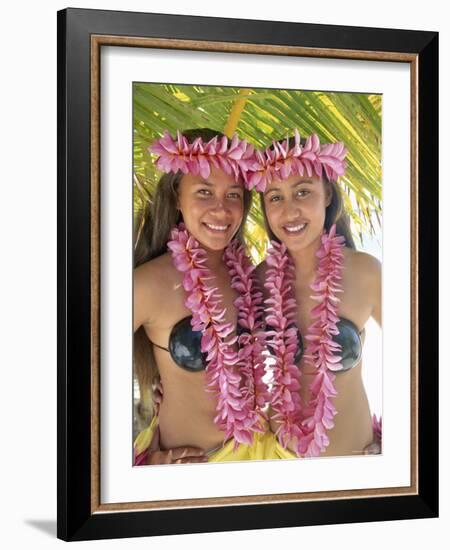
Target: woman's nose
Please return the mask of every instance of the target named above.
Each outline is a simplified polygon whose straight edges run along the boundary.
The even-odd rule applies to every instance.
[[[213,210],[219,212],[228,210],[228,206],[227,202],[224,198],[220,197],[218,197],[215,201],[215,203],[213,207]]]
[[[293,220],[297,219],[300,215],[300,209],[299,205],[292,201],[286,201],[284,205],[285,215],[288,220]]]

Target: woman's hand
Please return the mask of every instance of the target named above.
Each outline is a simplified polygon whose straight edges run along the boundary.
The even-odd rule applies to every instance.
[[[164,464],[175,464],[198,463],[203,463],[208,461],[208,457],[201,448],[186,446],[178,447],[167,450],[162,450],[159,448],[160,444],[160,433],[159,426],[157,426],[154,433],[151,443],[148,450],[147,461],[147,465]]]
[[[381,440],[378,435],[374,432],[373,441],[363,449],[363,454],[366,455],[377,454],[381,454]]]
[[[375,441],[364,448],[363,453],[365,455],[377,454],[381,454],[381,442]]]
[[[176,464],[199,463],[204,463],[208,461],[208,457],[204,453],[202,449],[194,447],[178,447],[164,451],[159,450],[157,451],[149,452],[147,460],[147,464]]]
[[[173,464],[202,463],[207,462],[208,458],[202,449],[196,447],[186,446],[178,447],[167,450],[160,450],[160,437],[159,426],[156,426],[154,434],[148,452],[146,464],[150,465],[161,464]],[[160,379],[152,384],[153,395],[155,414],[159,415],[160,406],[163,400],[163,386]]]

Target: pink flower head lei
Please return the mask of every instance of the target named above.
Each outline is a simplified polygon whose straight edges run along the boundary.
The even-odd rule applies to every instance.
[[[324,170],[330,181],[335,181],[346,172],[347,163],[344,159],[348,151],[342,142],[321,144],[318,136],[314,133],[308,137],[305,144],[301,145],[299,131],[294,129],[294,145],[289,148],[289,138],[282,142],[275,141],[263,151],[256,150],[253,161],[244,175],[246,184],[249,189],[254,188],[258,191],[263,192],[268,184],[275,179],[285,179],[292,175],[307,175],[311,178],[314,172],[320,178]]]
[[[189,173],[207,178],[210,174],[211,166],[219,168],[229,175],[233,175],[236,180],[254,165],[254,147],[245,140],[240,140],[235,133],[230,142],[226,136],[220,137],[216,136],[206,143],[200,136],[191,143],[177,130],[177,138],[173,139],[166,130],[163,136],[148,148],[149,151],[158,155],[156,162],[157,168],[166,173],[180,171],[185,174]]]
[[[171,251],[175,267],[183,274],[183,286],[187,294],[185,305],[192,313],[192,326],[194,330],[202,332],[201,347],[202,352],[207,353],[206,368],[207,390],[214,392],[217,396],[217,414],[214,420],[219,429],[225,432],[226,440],[233,436],[235,450],[240,443],[253,444],[253,432],[265,432],[262,420],[266,415],[262,411],[269,399],[268,389],[262,378],[265,374],[262,337],[264,333],[262,325],[263,305],[263,298],[254,275],[254,267],[245,254],[241,243],[235,239],[225,250],[224,258],[232,279],[231,286],[240,293],[234,304],[238,311],[238,324],[244,330],[243,334],[232,336],[233,326],[224,319],[226,310],[221,305],[221,296],[209,282],[215,278],[205,264],[208,254],[188,232],[182,223],[172,230],[168,247]]]

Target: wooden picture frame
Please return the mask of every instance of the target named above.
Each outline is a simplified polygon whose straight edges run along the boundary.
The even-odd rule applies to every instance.
[[[76,9],[58,11],[58,538],[76,540],[251,529],[434,517],[438,516],[438,292],[437,288],[438,232],[438,33],[432,32],[351,27]],[[188,51],[215,52],[318,58],[381,61],[406,64],[410,67],[410,174],[411,238],[410,242],[411,324],[411,405],[410,426],[411,454],[409,486],[343,491],[235,496],[164,501],[122,502],[114,506],[101,502],[100,361],[101,264],[100,259],[101,180],[100,119],[101,49],[108,46]]]

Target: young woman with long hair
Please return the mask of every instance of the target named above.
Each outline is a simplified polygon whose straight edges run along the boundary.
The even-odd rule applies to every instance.
[[[381,441],[381,423],[371,413],[362,378],[362,351],[366,323],[371,316],[381,327],[381,264],[373,256],[356,250],[337,180],[345,173],[347,151],[342,143],[321,144],[316,134],[303,141],[295,130],[295,136],[282,142],[276,142],[259,155],[252,174],[247,174],[251,186],[260,191],[261,205],[272,246],[266,258],[257,271],[265,290],[267,344],[274,360],[270,410],[270,424],[276,439],[267,457],[278,458],[351,455],[379,452]]]
[[[141,405],[152,404],[152,386],[160,379],[165,394],[157,414],[150,410],[151,422],[134,440],[134,465],[256,459],[267,424],[261,412],[267,401],[266,389],[262,379],[264,369],[261,348],[253,333],[262,316],[262,294],[258,291],[253,270],[246,257],[242,242],[243,227],[250,206],[251,194],[243,187],[243,178],[254,148],[234,135],[232,140],[211,129],[186,130],[174,139],[167,133],[148,149],[158,155],[156,166],[165,173],[158,182],[151,207],[147,207],[138,220],[136,233],[134,285],[134,364],[140,390]]]

